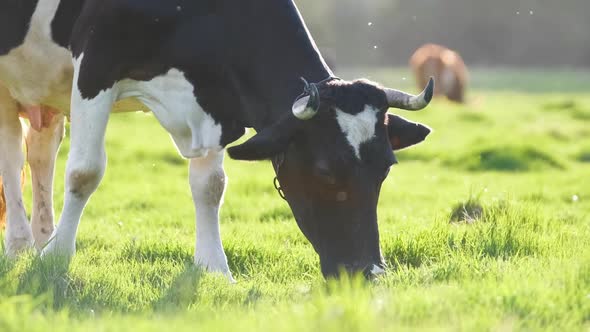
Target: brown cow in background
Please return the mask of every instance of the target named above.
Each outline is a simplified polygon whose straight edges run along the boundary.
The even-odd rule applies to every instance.
[[[435,78],[435,95],[444,95],[450,100],[461,103],[465,101],[465,91],[468,79],[468,74],[467,69],[461,57],[458,53],[443,46],[434,44],[425,44],[416,50],[410,59],[410,65],[413,71],[420,89],[426,84],[431,76]]]

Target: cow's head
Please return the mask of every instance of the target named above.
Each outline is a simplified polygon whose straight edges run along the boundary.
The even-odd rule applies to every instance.
[[[382,183],[387,176],[391,166],[397,162],[394,151],[422,142],[431,130],[426,126],[406,120],[399,116],[387,113],[391,107],[409,110],[418,110],[423,108],[431,101],[434,83],[432,78],[425,90],[417,97],[364,80],[351,81],[332,80],[314,84],[306,84],[304,93],[296,99],[291,112],[275,124],[266,128],[246,142],[227,150],[232,158],[246,160],[272,159],[284,194],[304,235],[309,239],[320,258],[322,272],[326,276],[336,275],[341,270],[364,272],[366,276],[383,272],[384,265],[380,250],[376,209]]]

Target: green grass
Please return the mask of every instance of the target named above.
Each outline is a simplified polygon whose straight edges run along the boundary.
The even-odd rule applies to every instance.
[[[379,210],[383,254],[390,267],[388,274],[370,285],[355,278],[325,282],[320,274],[318,258],[300,233],[285,202],[278,197],[272,185],[272,168],[268,162],[251,163],[226,160],[229,185],[222,213],[222,237],[237,284],[229,284],[223,277],[202,273],[192,265],[194,238],[194,214],[187,178],[187,163],[178,156],[168,136],[151,115],[131,114],[112,116],[107,135],[108,169],[104,180],[86,209],[77,240],[78,252],[67,271],[54,262],[40,260],[32,253],[11,261],[0,255],[0,331],[124,331],[128,330],[225,331],[372,331],[428,329],[443,330],[554,330],[577,331],[590,329],[590,119],[589,74],[566,71],[550,72],[473,71],[474,86],[467,105],[459,106],[439,99],[421,113],[402,113],[406,117],[426,123],[435,130],[424,144],[398,154],[400,160],[383,186]],[[56,208],[62,209],[63,171],[69,143],[65,140],[59,155],[55,192]],[[403,71],[374,71],[369,76],[396,87],[408,88],[411,81],[398,79]],[[554,89],[556,82],[571,82],[574,90]]]

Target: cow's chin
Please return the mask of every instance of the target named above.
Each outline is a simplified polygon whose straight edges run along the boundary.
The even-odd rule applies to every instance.
[[[344,204],[338,204],[334,206],[312,204],[310,209],[309,201],[304,202],[294,199],[289,199],[289,203],[299,227],[305,236],[310,242],[319,256],[322,274],[327,278],[338,277],[343,273],[351,274],[362,273],[366,278],[371,278],[384,272],[385,265],[382,258],[379,243],[379,235],[375,210],[377,204],[368,209],[358,209],[358,207],[348,207]]]
[[[320,262],[322,273],[325,278],[338,278],[344,274],[351,275],[362,274],[367,279],[371,280],[385,273],[385,264],[381,258],[372,258],[368,260],[360,260],[352,262],[339,262],[333,259],[320,257]]]
[[[352,275],[357,274],[361,274],[369,280],[385,272],[385,265],[382,257],[377,239],[372,239],[367,243],[350,243],[349,247],[355,247],[362,246],[357,252],[352,252],[347,248],[343,248],[341,243],[334,244],[326,243],[320,243],[318,247],[322,248],[319,251],[321,271],[325,278],[337,278],[345,274]]]

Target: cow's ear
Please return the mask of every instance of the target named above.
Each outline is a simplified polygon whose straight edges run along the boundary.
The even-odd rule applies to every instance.
[[[228,154],[232,159],[243,160],[259,160],[270,159],[276,155],[286,150],[293,136],[297,132],[298,126],[300,121],[290,115],[275,124],[262,130],[254,136],[242,144],[228,148]]]
[[[422,142],[431,131],[431,129],[425,125],[407,120],[399,116],[391,114],[387,114],[386,123],[389,139],[393,150],[399,150]]]

